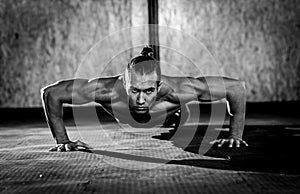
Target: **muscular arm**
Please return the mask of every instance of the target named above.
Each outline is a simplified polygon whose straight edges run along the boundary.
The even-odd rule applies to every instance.
[[[243,130],[244,130],[245,118],[246,94],[245,82],[229,78],[219,77],[206,77],[197,79],[201,82],[200,85],[205,85],[200,92],[199,100],[209,100],[211,101],[223,99],[225,98],[228,103],[230,112],[230,137],[226,140],[221,140],[218,142],[220,147],[225,143],[229,143],[229,147],[232,147],[234,142],[238,148],[241,142],[246,145],[248,144],[242,140]]]
[[[88,86],[88,80],[69,80],[67,81],[61,81],[52,85],[46,87],[41,90],[42,100],[47,121],[48,124],[53,136],[58,144],[70,143],[70,141],[66,131],[63,119],[63,103],[76,104],[83,104],[92,101],[91,97],[85,94],[84,90],[87,90]]]
[[[184,78],[179,78],[167,79],[172,81],[167,83],[174,83],[172,88],[176,88],[175,93],[181,100],[186,102],[197,99],[198,101],[203,102],[210,102],[225,99],[228,103],[230,111],[230,136],[226,139],[221,139],[214,142],[221,146],[225,143],[229,143],[229,147],[232,147],[234,143],[238,148],[241,143],[247,145],[247,144],[242,138],[244,128],[245,118],[246,91],[244,82],[234,79],[223,77],[216,77],[210,76],[212,77]]]
[[[87,80],[81,79],[74,80],[62,81],[46,87],[41,90],[42,100],[47,121],[48,124],[53,136],[58,144],[62,144],[69,143],[70,141],[67,134],[64,123],[63,118],[63,103],[76,104],[82,104],[87,103],[93,101],[93,97],[94,93],[93,87],[95,83],[92,83]]]
[[[227,85],[226,92],[226,99],[228,102],[231,115],[230,116],[230,136],[234,138],[242,138],[244,128],[245,120],[246,99],[246,93],[245,82],[235,81],[234,83],[230,83],[228,87]]]

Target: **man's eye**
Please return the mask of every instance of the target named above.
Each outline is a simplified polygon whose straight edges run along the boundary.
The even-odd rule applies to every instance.
[[[136,89],[132,89],[131,92],[133,93],[137,93],[139,91]]]
[[[146,94],[150,94],[153,93],[153,90],[146,90]]]

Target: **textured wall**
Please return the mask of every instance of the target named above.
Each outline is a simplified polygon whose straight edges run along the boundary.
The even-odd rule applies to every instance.
[[[219,69],[213,67],[208,64],[202,64],[203,54],[188,44],[183,44],[183,41],[172,35],[160,39],[167,42],[175,47],[180,44],[182,50],[186,50],[193,53],[191,58],[201,65],[203,75],[209,75],[218,74],[218,70],[224,75],[238,78],[246,81],[248,90],[247,99],[250,101],[269,101],[292,100],[300,100],[300,4],[299,0],[212,0],[166,0],[160,1],[159,12],[159,19],[160,25],[168,25],[187,33],[195,37],[206,45],[220,64]],[[171,60],[173,56],[167,52],[161,51],[161,58],[167,60]],[[183,57],[176,57],[175,62],[185,61]],[[189,68],[192,71],[196,68]]]
[[[102,0],[98,1],[86,0],[19,0],[0,0],[0,100],[0,107],[22,107],[41,106],[40,96],[39,91],[41,87],[59,80],[72,78],[78,75],[77,70],[80,63],[87,52],[93,45],[115,31],[133,25],[144,24],[147,22],[146,1],[129,0]],[[113,50],[117,50],[125,42],[130,45],[130,34],[121,33],[112,40],[107,41],[109,45],[101,50],[103,56],[107,55]],[[128,60],[133,51],[124,53],[122,57]],[[89,71],[95,73],[93,69]]]
[[[91,77],[99,75],[104,71],[107,75],[121,72],[128,59],[137,53],[140,47],[128,50],[121,49],[148,42],[146,29],[129,30],[118,33],[111,38],[105,39],[109,35],[123,28],[147,23],[147,0],[102,0],[98,1],[86,0],[0,0],[0,107],[22,107],[41,106],[39,91],[41,87],[61,79],[77,77]],[[198,75],[200,71],[195,71],[193,63],[199,64],[202,75],[213,75],[220,74],[239,78],[247,82],[248,93],[247,100],[254,101],[300,100],[300,45],[299,15],[300,11],[298,0],[283,1],[279,0],[165,0],[159,2],[159,19],[160,25],[167,25],[182,31],[168,31],[164,29],[160,31],[160,41],[168,47],[177,48],[174,51],[161,47],[161,58],[165,63],[162,68],[165,73],[173,74],[181,71],[185,74]],[[216,66],[204,48],[195,48],[193,36],[205,44],[219,62],[220,67]],[[90,54],[88,59],[81,63],[86,53],[95,43],[103,39],[107,41],[100,47],[96,47],[96,54]],[[114,52],[115,57],[111,59],[105,57],[110,56]]]

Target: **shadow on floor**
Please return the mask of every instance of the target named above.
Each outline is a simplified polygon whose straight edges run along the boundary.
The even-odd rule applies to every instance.
[[[232,148],[228,148],[224,147],[220,148],[215,146],[211,147],[204,155],[219,158],[231,158],[227,160],[222,159],[218,160],[207,160],[203,159],[199,160],[174,160],[167,163],[171,164],[188,165],[190,166],[229,170],[244,171],[269,172],[273,173],[296,174],[300,174],[300,160],[298,155],[300,146],[300,128],[288,129],[282,126],[246,126],[244,133],[243,139],[247,141],[250,147]],[[188,152],[197,153],[199,152],[200,145],[206,130],[207,126],[198,126],[196,133],[193,139],[187,147],[182,147],[181,142],[186,137],[172,139],[172,143],[176,146],[181,148]],[[177,131],[173,130],[168,133],[164,133],[159,136],[154,136],[153,138],[164,140],[170,140]],[[227,136],[229,132],[222,131],[219,135],[219,138]],[[187,126],[185,130],[190,130]]]
[[[300,174],[300,160],[298,156],[300,145],[300,130],[289,130],[282,127],[275,127],[265,126],[263,127],[255,126],[246,127],[244,134],[244,140],[248,141],[249,147],[234,148],[218,147],[212,146],[204,155],[221,159],[201,159],[179,160],[171,160],[171,161],[159,158],[139,156],[123,153],[100,150],[92,150],[92,154],[97,154],[104,155],[121,159],[132,160],[142,162],[160,163],[169,164],[184,165],[205,168],[240,171],[245,171],[264,172],[280,174]],[[172,139],[172,143],[177,147],[184,149],[186,151],[198,154],[199,148],[207,127],[203,126],[198,126],[196,133],[193,139],[187,147],[180,146],[185,137]],[[171,137],[177,132],[173,130],[168,133],[163,133],[159,136],[154,136],[153,138],[170,141]],[[221,132],[218,137],[225,137],[229,132]],[[187,126],[185,130],[190,130]]]

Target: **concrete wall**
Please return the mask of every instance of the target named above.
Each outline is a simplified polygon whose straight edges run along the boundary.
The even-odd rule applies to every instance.
[[[67,79],[83,75],[77,72],[79,65],[90,48],[110,34],[123,28],[147,23],[147,1],[129,0],[102,0],[98,1],[86,0],[56,0],[52,1],[44,0],[0,0],[0,29],[1,33],[0,40],[0,107],[24,107],[41,106],[40,95],[40,88],[44,86],[62,79]],[[106,56],[110,52],[117,49],[125,42],[130,45],[130,35],[122,33],[114,38],[108,47],[101,50],[102,56]],[[122,54],[128,61],[131,56]],[[89,69],[93,75],[96,71]]]
[[[184,44],[182,40],[172,34],[165,37],[161,37],[161,42],[165,41],[170,45],[193,53],[192,58],[200,67],[203,75],[212,75],[221,74],[241,79],[246,81],[248,90],[247,99],[250,101],[267,101],[300,100],[300,4],[299,0],[211,0],[166,0],[159,3],[159,21],[161,25],[172,26],[194,37],[205,44],[212,53],[219,63],[218,67],[209,63],[203,63],[204,56],[199,48],[196,50],[189,38],[188,44]],[[161,58],[167,60],[175,59],[174,63],[184,63],[185,59],[182,57],[173,57],[175,56],[165,51],[161,53]],[[192,72],[196,68],[189,68]]]
[[[146,30],[126,30],[116,34],[115,32],[123,28],[145,24],[148,20],[146,0],[103,0],[99,1],[85,0],[57,0],[53,1],[43,0],[0,0],[0,107],[26,107],[41,106],[39,91],[41,87],[61,79],[66,79],[76,77],[91,77],[104,74],[112,74],[121,72],[129,58],[137,54],[139,47],[125,50],[130,46],[135,46],[148,41]],[[172,74],[176,74],[181,70],[190,75],[195,74],[195,69],[192,62],[198,64],[202,75],[213,75],[218,74],[235,77],[246,81],[248,90],[247,100],[252,101],[267,101],[300,100],[300,45],[299,15],[300,9],[298,0],[283,1],[279,0],[165,0],[159,2],[159,19],[160,25],[167,25],[181,31],[171,31],[163,35],[164,30],[161,30],[161,42],[172,48],[179,49],[177,53],[165,48],[161,48],[161,58],[168,63],[163,67],[163,71]],[[204,47],[200,49],[193,47],[193,40],[192,36],[205,44],[219,64],[203,63],[203,59],[210,57]],[[83,60],[87,52],[99,41],[104,39],[106,47],[93,47],[100,55],[90,54],[88,59]],[[115,52],[115,57],[111,59],[101,58],[110,55]],[[96,63],[108,59],[109,63]],[[170,63],[174,64],[170,70]],[[107,39],[110,34],[114,35]]]

